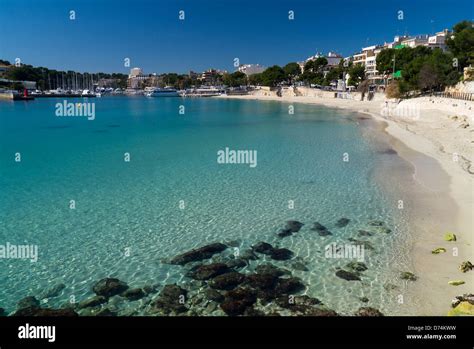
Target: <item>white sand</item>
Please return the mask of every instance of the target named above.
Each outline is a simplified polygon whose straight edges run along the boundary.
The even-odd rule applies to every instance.
[[[360,94],[353,94],[351,99],[334,98],[334,92],[324,92],[311,89],[299,88],[296,97],[293,90],[284,90],[282,98],[269,91],[256,91],[253,95],[237,96],[223,96],[219,98],[229,98],[278,101],[292,103],[318,104],[330,107],[343,108],[372,115],[375,119],[387,123],[385,131],[394,138],[392,145],[401,157],[413,164],[415,182],[423,189],[433,193],[418,200],[423,203],[424,210],[416,210],[424,213],[416,217],[414,243],[412,254],[415,274],[419,276],[418,280],[410,285],[422,304],[416,315],[445,315],[450,308],[450,301],[454,296],[474,291],[474,270],[462,274],[458,269],[461,262],[468,260],[474,263],[473,235],[474,231],[474,165],[470,165],[474,158],[474,103],[451,99],[425,97],[403,101],[399,104],[393,101],[385,101],[384,95],[378,95],[371,101],[360,101]],[[446,231],[456,232],[457,242],[445,242],[442,237]],[[436,255],[431,254],[431,250],[438,247],[447,248],[447,253]],[[448,280],[465,280],[465,285],[455,286],[448,285]],[[443,222],[434,226],[431,221]]]

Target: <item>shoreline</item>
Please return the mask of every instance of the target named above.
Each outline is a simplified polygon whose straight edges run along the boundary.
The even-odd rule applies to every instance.
[[[243,96],[221,96],[216,98],[239,99],[320,105],[332,108],[344,109],[368,115],[383,125],[383,131],[390,137],[389,142],[397,152],[399,156],[413,166],[413,179],[424,198],[415,197],[415,201],[424,202],[422,217],[416,216],[413,223],[414,241],[410,254],[418,280],[409,285],[416,296],[423,300],[421,307],[422,313],[412,315],[446,315],[450,308],[451,299],[458,295],[470,292],[474,287],[474,278],[470,272],[464,273],[457,270],[462,261],[473,261],[473,238],[472,233],[474,225],[472,214],[474,210],[473,201],[474,179],[471,166],[473,141],[467,144],[462,143],[469,134],[469,123],[474,124],[467,112],[468,108],[451,111],[432,106],[435,102],[424,98],[420,101],[415,99],[399,103],[418,112],[417,117],[388,117],[382,113],[385,101],[361,101],[319,97],[299,96],[245,95]],[[447,231],[456,233],[457,242],[443,241],[443,236]],[[436,256],[430,252],[439,247],[445,247],[447,252]],[[464,280],[465,284],[458,286],[452,286],[447,283],[451,280]],[[458,127],[461,122],[467,123],[468,127]]]

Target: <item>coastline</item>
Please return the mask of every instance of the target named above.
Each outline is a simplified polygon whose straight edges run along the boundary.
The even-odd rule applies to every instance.
[[[413,195],[415,203],[424,203],[420,208],[413,210],[421,214],[413,214],[413,244],[410,254],[418,280],[410,284],[410,289],[417,298],[422,299],[419,315],[446,315],[450,308],[450,302],[455,296],[470,292],[474,285],[474,278],[470,272],[462,273],[458,268],[463,261],[473,260],[473,238],[472,233],[474,225],[472,214],[474,210],[474,170],[471,166],[474,145],[472,129],[474,123],[469,109],[474,110],[474,102],[468,102],[424,97],[401,102],[402,107],[416,111],[412,116],[387,116],[383,111],[386,102],[380,99],[371,101],[359,101],[352,99],[336,99],[333,93],[319,96],[304,96],[284,95],[280,97],[271,94],[261,95],[223,96],[216,98],[226,98],[311,104],[344,109],[369,115],[383,126],[384,132],[390,137],[388,141],[402,158],[413,166],[413,179],[416,184]],[[457,242],[443,241],[443,235],[448,232],[456,232]],[[445,247],[448,252],[436,255],[430,252],[439,247]],[[452,286],[447,283],[451,280],[464,280],[465,284],[458,286]],[[418,187],[423,197],[416,197]]]

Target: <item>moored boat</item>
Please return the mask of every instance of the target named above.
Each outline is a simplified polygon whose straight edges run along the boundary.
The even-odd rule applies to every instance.
[[[145,91],[145,96],[150,97],[178,97],[179,95],[177,90],[173,88],[167,87],[163,88],[155,88],[149,89]]]

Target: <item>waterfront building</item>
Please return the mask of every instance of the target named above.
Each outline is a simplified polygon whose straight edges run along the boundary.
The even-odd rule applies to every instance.
[[[198,79],[199,80],[200,80],[202,84],[207,85],[216,85],[220,83],[221,83],[221,79],[223,75],[227,73],[227,71],[223,71],[214,69],[209,69],[206,71],[204,71]]]
[[[149,79],[149,75],[144,75],[142,70],[143,69],[135,67],[137,68],[132,68],[130,71],[129,77],[127,81],[127,88],[134,89],[138,89],[144,86],[147,79]]]
[[[325,76],[329,71],[329,70],[334,68],[337,67],[343,58],[342,56],[332,51],[329,51],[327,55],[323,55],[322,53],[317,53],[313,56],[308,57],[306,60],[298,62],[297,63],[300,67],[303,72],[305,64],[309,61],[316,60],[316,59],[321,57],[326,58],[327,62],[328,62],[323,72]]]
[[[261,73],[267,68],[258,64],[246,64],[244,65],[239,66],[238,70],[248,76],[251,75]]]
[[[143,75],[143,72],[141,68],[135,67],[136,68],[132,68],[130,71],[129,77],[134,77]]]

